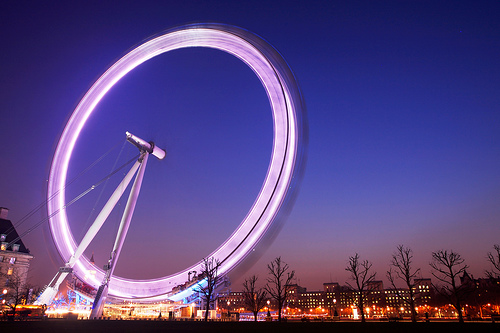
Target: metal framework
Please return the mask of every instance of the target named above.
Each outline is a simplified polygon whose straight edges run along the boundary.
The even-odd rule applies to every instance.
[[[34,304],[50,304],[52,300],[58,292],[60,284],[64,281],[68,274],[73,273],[73,268],[103,225],[109,215],[114,208],[128,186],[134,175],[136,175],[119,227],[111,254],[105,269],[105,273],[101,284],[98,289],[93,305],[90,317],[95,318],[101,317],[105,301],[107,297],[109,283],[121,251],[126,235],[128,231],[142,183],[143,178],[149,155],[151,154],[162,160],[166,154],[164,150],[157,147],[151,142],[147,142],[128,132],[126,132],[127,140],[140,150],[140,156],[113,193],[89,229],[71,257],[58,272]]]

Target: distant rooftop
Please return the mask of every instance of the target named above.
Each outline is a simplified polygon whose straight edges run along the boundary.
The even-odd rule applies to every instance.
[[[19,235],[13,225],[11,221],[7,219],[8,217],[8,209],[0,206],[0,244],[5,245],[10,243],[19,237]],[[16,252],[29,253],[29,250],[25,246],[21,239],[18,239],[16,242],[6,249],[8,251],[13,251],[16,243],[19,247]]]

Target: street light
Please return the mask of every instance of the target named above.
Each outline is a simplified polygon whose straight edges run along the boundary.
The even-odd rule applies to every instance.
[[[229,319],[230,317],[230,303],[229,299],[226,303],[227,304],[226,315],[226,319],[224,320],[231,320]],[[224,314],[221,313],[221,316],[224,317]]]
[[[334,305],[334,317],[338,317],[338,311],[337,313],[336,303],[337,301],[334,297],[333,301]]]
[[[4,296],[7,294],[8,290],[6,289],[4,289],[2,293],[3,293],[3,297]],[[6,300],[4,299],[2,299],[2,304],[5,304],[6,302]]]
[[[270,304],[270,300],[267,300],[267,320],[270,321],[271,319],[270,309],[269,308]]]

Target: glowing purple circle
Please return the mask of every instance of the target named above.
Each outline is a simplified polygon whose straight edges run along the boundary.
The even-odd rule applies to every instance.
[[[305,154],[301,144],[306,135],[305,130],[305,110],[301,95],[292,72],[279,54],[266,42],[245,30],[236,27],[219,24],[196,24],[177,28],[152,39],[133,49],[114,64],[95,82],[76,107],[65,127],[55,151],[49,176],[48,189],[48,198],[55,198],[48,201],[48,212],[51,217],[49,224],[56,246],[63,259],[67,261],[74,252],[77,246],[69,227],[66,211],[64,210],[65,198],[64,186],[66,182],[67,172],[73,149],[83,127],[96,106],[108,91],[126,74],[144,62],[158,55],[172,50],[189,47],[206,47],[222,50],[239,58],[253,70],[261,81],[268,95],[273,114],[274,131],[272,156],[267,174],[259,194],[247,215],[232,235],[209,256],[221,261],[220,274],[226,274],[246,257],[258,244],[287,203],[293,201],[294,185],[300,177],[300,171]],[[186,293],[175,296],[171,293],[173,287],[186,282],[189,270],[201,271],[201,261],[180,272],[162,278],[147,280],[134,280],[113,276],[110,283],[109,294],[119,298],[148,300],[177,299],[185,297]],[[86,257],[82,257],[74,267],[74,273],[94,286],[99,286],[103,276],[103,271],[98,269],[96,275],[88,275],[90,271],[95,270]],[[59,210],[60,214],[53,214]]]

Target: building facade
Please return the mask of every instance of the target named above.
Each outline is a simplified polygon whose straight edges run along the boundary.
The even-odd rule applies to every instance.
[[[292,314],[349,318],[356,318],[360,313],[355,304],[356,293],[351,289],[336,282],[323,283],[323,290],[315,291],[309,291],[305,288],[295,284],[288,286],[288,297],[284,309],[286,313]],[[369,318],[396,317],[408,317],[411,313],[408,302],[410,294],[408,289],[384,289],[383,281],[372,281],[367,287],[364,314]],[[414,284],[415,306],[423,307],[433,303],[431,279],[415,279]],[[233,292],[219,298],[219,310],[239,311],[245,312],[245,306],[242,292]],[[269,306],[275,310],[276,305],[272,301]]]
[[[19,236],[13,224],[8,218],[8,209],[0,206],[0,290],[3,304],[8,304],[14,301],[17,303],[21,293],[26,293],[28,273],[30,261],[34,258]]]

